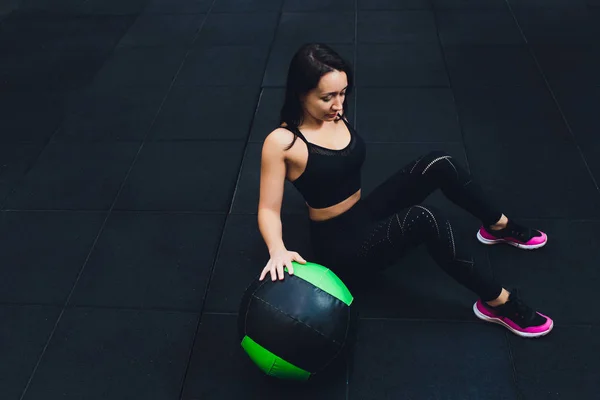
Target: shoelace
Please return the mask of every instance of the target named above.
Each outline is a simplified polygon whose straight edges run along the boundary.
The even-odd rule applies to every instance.
[[[518,224],[512,223],[510,227],[510,236],[525,241],[529,240],[533,235],[533,233],[531,229],[522,226]]]
[[[513,305],[516,315],[525,321],[528,321],[534,318],[536,312],[532,308],[526,305],[521,299],[519,295],[518,290],[512,291],[510,302]]]

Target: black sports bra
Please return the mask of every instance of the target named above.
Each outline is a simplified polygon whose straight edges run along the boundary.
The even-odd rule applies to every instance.
[[[366,149],[364,141],[350,125],[347,121],[342,118],[350,133],[351,137],[349,144],[343,149],[339,150],[330,149],[308,142],[297,127],[286,127],[307,144],[309,154],[305,170],[301,176],[291,182],[301,194],[308,205],[313,208],[326,208],[345,200],[361,188],[361,169],[365,159]]]

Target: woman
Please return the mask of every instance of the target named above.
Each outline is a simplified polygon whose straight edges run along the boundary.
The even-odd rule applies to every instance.
[[[292,261],[306,263],[298,253],[287,249],[283,241],[280,215],[285,179],[291,181],[305,199],[309,211],[311,240],[316,262],[326,266],[347,282],[364,276],[365,268],[388,266],[412,248],[424,243],[435,261],[446,273],[480,297],[473,307],[475,315],[482,320],[501,324],[521,337],[537,337],[550,333],[554,322],[545,315],[535,312],[521,300],[516,292],[511,293],[494,281],[480,273],[469,256],[462,253],[461,244],[456,242],[450,222],[437,210],[421,205],[422,201],[438,187],[452,201],[483,221],[476,238],[484,244],[507,243],[520,248],[533,249],[544,246],[547,240],[546,234],[516,224],[492,206],[479,186],[451,156],[443,152],[431,152],[413,161],[394,174],[365,198],[361,198],[361,169],[365,156],[365,143],[345,118],[346,97],[352,87],[352,71],[348,64],[330,48],[321,44],[309,44],[301,47],[292,59],[288,74],[285,102],[281,111],[281,127],[270,133],[264,141],[262,152],[258,223],[271,257],[258,279],[263,280],[269,273],[272,280],[284,279],[284,267],[293,275]]]

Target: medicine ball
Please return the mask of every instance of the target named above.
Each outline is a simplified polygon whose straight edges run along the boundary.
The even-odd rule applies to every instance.
[[[353,343],[356,331],[356,314],[353,306],[353,297],[344,283],[330,270],[321,265],[314,263],[299,264],[293,261],[294,275],[286,273],[283,280],[272,281],[268,274],[263,281],[255,279],[244,293],[240,307],[238,319],[238,332],[242,347],[253,362],[268,376],[284,379],[304,381],[325,370],[336,360],[346,355]]]

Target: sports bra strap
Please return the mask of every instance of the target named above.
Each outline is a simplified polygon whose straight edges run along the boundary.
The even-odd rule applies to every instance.
[[[308,141],[300,131],[298,127],[294,126],[293,127],[287,126],[283,127],[289,130],[298,136],[301,140],[305,142],[307,146],[314,146],[313,144]],[[343,116],[342,118],[340,118],[344,123],[348,129],[351,137],[351,143],[354,138],[354,135],[353,128],[349,123]]]
[[[296,135],[308,145],[306,146],[310,145],[310,143],[304,136],[297,127],[294,127],[286,126],[282,128],[289,130]]]

